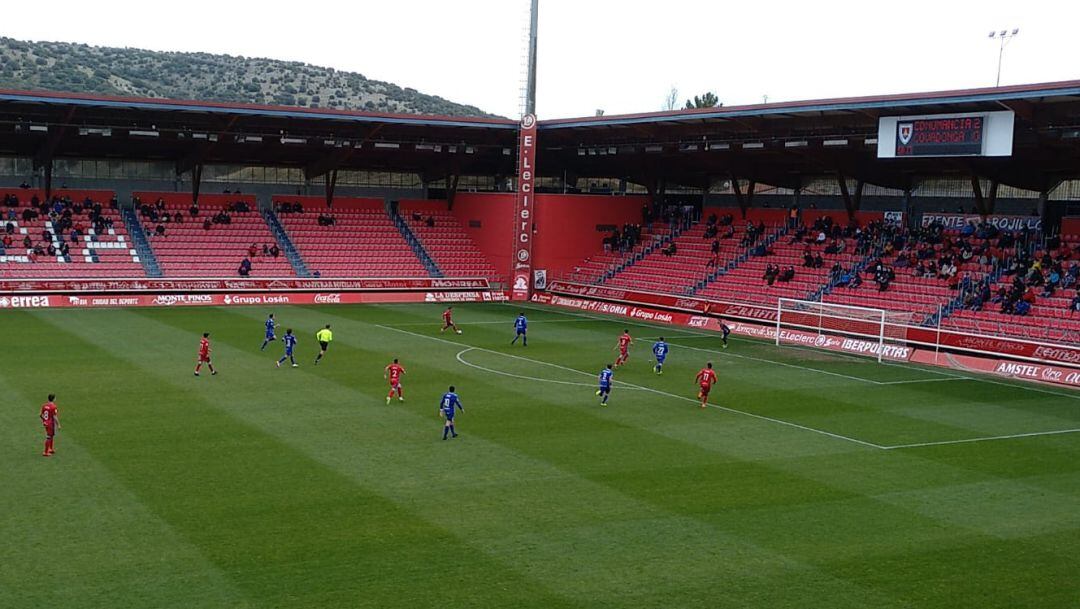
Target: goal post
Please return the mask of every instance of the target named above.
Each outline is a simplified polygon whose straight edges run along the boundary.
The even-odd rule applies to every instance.
[[[822,348],[840,346],[842,351],[874,356],[880,362],[887,358],[892,344],[904,342],[906,337],[905,326],[911,323],[914,313],[893,311],[879,308],[863,307],[784,298],[778,298],[776,313],[775,342],[777,346],[791,344]]]

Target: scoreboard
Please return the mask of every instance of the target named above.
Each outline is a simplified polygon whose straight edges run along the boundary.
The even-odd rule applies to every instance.
[[[896,157],[915,156],[952,156],[977,155],[982,152],[984,117],[975,115],[933,119],[917,119],[898,122],[895,147]]]
[[[955,156],[1011,156],[1014,121],[1013,113],[1009,110],[975,114],[958,114],[917,116],[883,117],[879,120],[878,158],[950,157]]]

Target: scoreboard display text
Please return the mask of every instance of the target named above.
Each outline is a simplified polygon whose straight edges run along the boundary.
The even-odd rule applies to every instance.
[[[984,116],[953,116],[938,118],[924,118],[898,121],[896,125],[895,157],[944,156],[969,156],[982,154],[985,129]]]

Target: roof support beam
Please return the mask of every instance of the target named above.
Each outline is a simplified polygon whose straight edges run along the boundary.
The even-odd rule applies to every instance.
[[[325,180],[324,187],[325,201],[328,208],[332,208],[335,194],[338,173],[337,169],[333,169],[324,175]]]
[[[180,176],[190,171],[194,171],[197,166],[201,166],[204,162],[206,158],[230,132],[240,116],[235,114],[227,121],[217,135],[214,141],[208,142],[196,148],[176,161],[176,175]],[[199,170],[201,176],[201,167]]]
[[[855,220],[857,213],[861,207],[861,200],[865,182],[861,179],[857,179],[855,192],[853,196],[849,191],[846,178],[841,172],[837,172],[837,181],[848,216],[850,220]]]
[[[970,179],[975,200],[976,210],[983,219],[994,213],[999,184],[998,179],[991,179],[989,192],[984,195],[979,177],[973,173]]]
[[[748,209],[752,207],[754,193],[756,189],[756,181],[753,179],[749,179],[746,193],[741,190],[739,183],[739,179],[732,173],[731,182],[733,191],[741,212],[741,218],[746,219]]]

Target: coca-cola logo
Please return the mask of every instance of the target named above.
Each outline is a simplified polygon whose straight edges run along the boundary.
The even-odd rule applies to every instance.
[[[316,294],[314,298],[314,303],[325,304],[341,304],[341,293],[335,293],[333,294]]]

